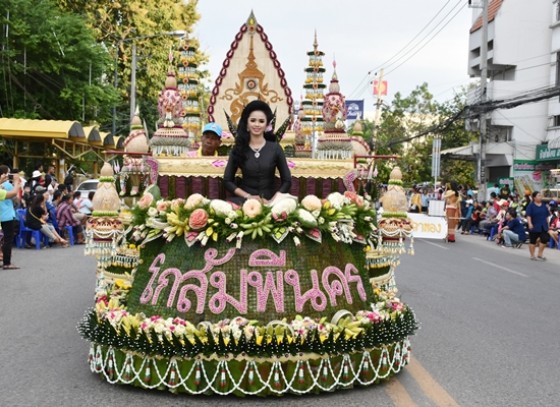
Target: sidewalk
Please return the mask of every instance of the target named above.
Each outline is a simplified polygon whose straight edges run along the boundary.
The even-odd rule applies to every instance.
[[[526,243],[519,249],[498,246],[494,241],[486,240],[485,236],[477,234],[469,235],[462,235],[459,233],[455,235],[457,243],[459,243],[463,240],[479,245],[483,245],[488,248],[493,248],[498,251],[504,252],[504,254],[513,255],[524,257],[528,260],[530,259],[528,244]],[[550,262],[560,263],[560,249],[554,248],[550,248],[547,246],[544,252],[544,257]]]

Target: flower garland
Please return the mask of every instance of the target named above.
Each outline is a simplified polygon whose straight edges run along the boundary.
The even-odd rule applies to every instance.
[[[279,358],[269,361],[252,360],[240,361],[233,359],[208,360],[198,359],[193,360],[174,358],[155,358],[137,353],[96,344],[91,345],[88,360],[91,372],[99,375],[110,383],[128,384],[147,389],[169,390],[174,393],[234,395],[238,396],[257,395],[261,396],[272,395],[278,396],[289,393],[299,395],[324,391],[331,392],[338,389],[349,389],[356,385],[371,385],[400,372],[410,361],[411,349],[408,339],[391,344],[386,344],[364,351],[332,356],[308,355],[308,357],[292,361]]]
[[[324,233],[330,234],[335,241],[350,244],[355,242],[372,245],[377,239],[376,212],[370,201],[352,192],[347,191],[343,194],[337,192],[331,193],[324,201],[311,194],[298,202],[296,198],[289,195],[271,205],[263,205],[258,199],[248,199],[241,207],[219,199],[210,200],[199,194],[190,195],[187,199],[161,200],[157,201],[149,196],[142,198],[132,210],[134,216],[132,226],[131,239],[141,246],[154,239],[163,238],[170,241],[178,237],[183,237],[188,246],[198,243],[204,246],[210,240],[216,241],[224,239],[240,248],[244,237],[253,239],[264,236],[269,236],[279,243],[290,235],[296,245],[300,245],[300,239],[304,237],[320,242]]]
[[[384,291],[380,289],[373,290],[375,302],[371,304],[371,310],[362,310],[353,315],[348,311],[339,311],[330,322],[325,318],[315,319],[298,315],[292,320],[273,321],[263,325],[240,316],[232,319],[225,319],[215,323],[203,322],[197,325],[178,317],[166,319],[156,315],[148,317],[142,313],[130,314],[126,309],[125,303],[130,284],[124,280],[118,279],[114,281],[105,281],[97,288],[95,309],[87,313],[79,328],[84,337],[95,343],[121,347],[154,355],[160,354],[182,356],[239,354],[266,357],[303,352],[343,352],[359,350],[402,339],[414,333],[416,324],[412,310],[398,299],[396,289]]]

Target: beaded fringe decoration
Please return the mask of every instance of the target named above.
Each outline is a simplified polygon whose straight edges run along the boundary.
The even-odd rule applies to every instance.
[[[99,345],[91,344],[88,359],[91,371],[98,374],[112,384],[129,384],[148,389],[166,389],[175,393],[185,393],[194,395],[213,393],[220,395],[282,395],[290,393],[299,395],[324,391],[328,392],[338,389],[350,388],[355,385],[371,385],[400,372],[405,365],[409,363],[411,355],[410,342],[406,339],[396,343],[357,353],[326,356],[315,355],[314,359],[307,355],[286,360],[271,359],[267,361],[250,359],[243,360],[218,358],[209,360],[150,357]]]
[[[156,145],[152,144],[152,149],[155,156],[165,155],[170,156],[177,156],[175,157],[185,156],[189,150],[189,146],[173,145]]]
[[[138,262],[138,258],[134,257],[125,259],[126,256],[118,254],[118,244],[124,234],[124,230],[113,230],[106,232],[102,232],[90,229],[85,231],[85,245],[84,254],[94,256],[97,258],[98,267],[105,268],[114,265],[121,264],[126,268],[125,264],[130,264],[130,268],[134,267]]]

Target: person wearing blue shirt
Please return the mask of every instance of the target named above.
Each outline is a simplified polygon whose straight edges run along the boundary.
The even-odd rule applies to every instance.
[[[506,219],[507,223],[504,227],[502,231],[504,242],[506,247],[515,247],[519,248],[523,243],[526,239],[526,234],[524,226],[518,217],[515,209],[510,209],[506,215]]]
[[[9,270],[18,269],[20,268],[12,264],[11,265],[12,248],[14,237],[15,221],[16,215],[12,198],[17,195],[18,191],[21,187],[20,178],[16,175],[9,175],[9,168],[5,165],[0,165],[0,189],[2,192],[0,195],[0,222],[4,236],[3,241],[2,248],[3,270]],[[9,181],[10,177],[13,177],[13,182]]]
[[[526,212],[526,216],[528,224],[529,234],[529,248],[531,260],[544,261],[547,259],[543,256],[544,250],[549,241],[548,226],[549,209],[547,207],[542,201],[542,195],[538,190],[532,193],[532,202],[527,207]],[[536,240],[539,240],[538,256],[535,257]]]

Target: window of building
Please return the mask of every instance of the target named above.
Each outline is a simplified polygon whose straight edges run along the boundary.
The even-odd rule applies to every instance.
[[[508,142],[512,141],[513,126],[497,126],[493,125],[489,133],[489,141],[499,143]]]
[[[510,166],[499,166],[497,167],[488,167],[487,171],[488,175],[488,178],[489,182],[497,182],[501,178],[505,178],[510,177]]]
[[[560,115],[556,115],[552,116],[552,126],[555,127],[560,127]]]

